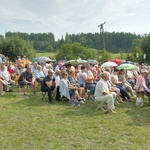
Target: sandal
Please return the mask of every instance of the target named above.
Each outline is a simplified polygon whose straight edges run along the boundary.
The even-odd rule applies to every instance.
[[[119,100],[119,103],[124,103],[124,101],[123,100]]]
[[[134,100],[132,99],[128,99],[129,102],[134,102]]]

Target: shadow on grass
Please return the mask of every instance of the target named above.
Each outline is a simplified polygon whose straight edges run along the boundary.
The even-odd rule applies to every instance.
[[[130,104],[132,103],[130,103],[124,106],[124,107],[126,110],[126,112],[125,113],[129,116],[131,117],[132,121],[131,123],[127,124],[127,126],[149,126],[150,124],[150,119],[149,115],[150,117],[149,111],[150,113],[150,107],[149,107],[147,102],[146,101],[143,107],[139,107],[135,106],[135,103]]]
[[[19,96],[18,98],[16,95],[17,100],[13,101],[14,102],[9,102],[9,105],[18,105],[33,106],[45,106],[49,104],[48,101],[49,100],[45,101],[47,100],[44,100],[42,102],[41,97],[42,96],[38,96],[30,95],[29,98],[24,98]]]
[[[60,111],[58,115],[61,115],[65,117],[66,116],[86,116],[91,117],[98,116],[103,114],[107,114],[102,110],[101,109],[97,111],[94,110],[98,107],[97,106],[93,101],[89,100],[88,100],[83,104],[82,104],[79,106],[73,107],[75,106],[67,106],[66,104],[66,111],[61,112]]]

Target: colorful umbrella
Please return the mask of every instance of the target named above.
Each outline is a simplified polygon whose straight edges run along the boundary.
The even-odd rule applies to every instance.
[[[115,62],[111,62],[109,61],[104,63],[100,66],[103,67],[113,67],[118,66]]]
[[[123,62],[122,61],[121,59],[114,59],[110,61],[114,62],[119,65]]]
[[[130,70],[134,70],[138,68],[134,65],[130,64],[122,64],[118,66],[117,69],[118,69],[121,70],[119,69]]]
[[[26,59],[22,59],[18,61],[20,62],[18,63],[23,63],[24,65],[28,64],[32,64],[32,62]]]
[[[88,59],[87,62],[91,64],[97,64],[99,62],[96,60],[92,59]]]
[[[81,60],[83,59],[79,60],[79,61],[81,64],[84,63],[89,63],[85,60]]]
[[[37,61],[39,62],[37,63],[46,62],[55,62],[55,60],[53,60],[47,57],[43,56],[42,56],[40,57],[39,57]]]
[[[81,63],[80,60],[71,60],[67,61],[64,65],[79,65]]]

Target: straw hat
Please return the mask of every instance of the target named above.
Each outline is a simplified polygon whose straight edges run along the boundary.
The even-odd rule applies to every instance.
[[[148,73],[148,70],[147,70],[143,68],[142,70],[141,68],[141,73]]]

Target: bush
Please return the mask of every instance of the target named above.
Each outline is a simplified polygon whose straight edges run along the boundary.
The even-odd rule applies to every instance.
[[[17,57],[18,56],[24,56],[24,55],[29,59],[33,58],[33,57],[35,54],[35,52],[31,43],[28,41],[23,40],[17,36],[13,36],[15,37],[7,38],[3,39],[0,44],[1,53],[8,57],[9,57],[10,60],[14,61]]]

